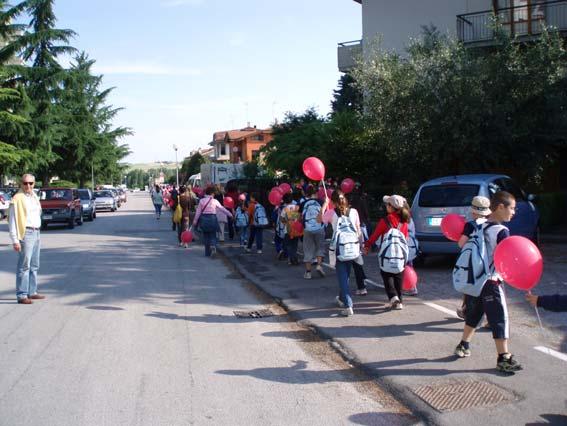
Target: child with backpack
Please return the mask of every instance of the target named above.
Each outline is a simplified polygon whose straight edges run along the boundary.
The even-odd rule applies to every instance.
[[[514,359],[508,348],[509,328],[508,313],[502,278],[495,270],[493,256],[497,245],[510,235],[508,228],[501,224],[510,221],[515,213],[516,202],[513,195],[503,190],[493,195],[490,202],[491,213],[487,221],[476,228],[463,248],[458,258],[453,274],[453,283],[455,288],[471,296],[465,315],[465,324],[461,340],[455,349],[454,354],[460,358],[471,356],[470,343],[484,313],[486,314],[493,336],[497,352],[497,369],[502,372],[511,373],[522,370],[522,366]],[[465,260],[466,264],[461,263]]]
[[[306,193],[307,199],[300,206],[300,210],[302,217],[302,221],[304,229],[303,238],[303,248],[304,256],[303,261],[305,265],[304,279],[312,279],[311,271],[313,258],[317,260],[316,270],[321,277],[325,277],[325,273],[322,267],[322,263],[324,254],[325,230],[323,224],[317,221],[320,212],[322,207],[317,197],[316,189],[312,186],[309,186]]]
[[[280,216],[281,223],[285,225],[286,229],[284,240],[284,246],[288,256],[288,265],[298,265],[299,263],[297,252],[299,240],[303,234],[302,226],[298,227],[301,223],[301,215],[299,212],[299,205],[295,204],[291,193],[286,193],[283,197],[283,207]]]
[[[235,214],[234,222],[236,230],[239,236],[240,244],[240,248],[245,248],[248,238],[249,218],[245,200],[240,200],[239,198],[239,203],[236,209]]]
[[[274,224],[274,243],[277,255],[277,260],[282,260],[288,257],[284,242],[287,229],[285,225],[281,220],[281,215],[284,205],[283,199],[279,206],[275,207],[272,213],[272,220]]]
[[[360,246],[362,239],[362,234],[360,226],[360,221],[357,210],[350,207],[347,199],[344,194],[340,189],[336,189],[332,195],[332,200],[336,207],[330,223],[333,229],[333,235],[329,249],[329,258],[330,264],[335,266],[340,293],[336,298],[336,302],[341,309],[340,316],[353,316],[353,303],[349,287],[349,279],[351,267],[355,263],[362,265],[363,261],[361,254]],[[324,213],[327,209],[330,200],[326,197],[317,219],[318,223],[322,223]]]
[[[474,232],[476,228],[486,222],[487,218],[491,214],[490,205],[490,201],[488,198],[481,196],[475,196],[471,203],[471,215],[473,220],[466,223],[461,236],[457,243],[461,250]],[[464,320],[465,318],[466,307],[468,302],[468,296],[464,293],[463,296],[461,307],[456,310],[456,313],[458,317]]]
[[[249,217],[249,224],[250,234],[247,246],[245,250],[249,254],[255,239],[256,241],[257,254],[261,254],[263,246],[263,231],[269,224],[265,208],[257,201],[258,197],[258,193],[251,193],[248,211]]]
[[[403,273],[408,261],[409,251],[407,242],[408,234],[408,223],[410,219],[410,214],[406,200],[400,195],[383,196],[383,201],[386,206],[387,214],[385,218],[381,219],[373,233],[365,243],[365,253],[367,253],[374,243],[380,238],[380,248],[378,254],[380,271],[384,282],[385,290],[389,300],[389,309],[394,310],[399,310],[403,309],[402,285],[403,277]]]

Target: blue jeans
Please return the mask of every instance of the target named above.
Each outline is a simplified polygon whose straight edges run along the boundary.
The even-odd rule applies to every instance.
[[[39,230],[26,229],[24,240],[20,241],[21,249],[18,258],[16,280],[16,295],[19,300],[37,294],[37,273],[39,269],[40,261],[40,234]]]
[[[287,253],[286,249],[284,245],[284,239],[278,235],[277,236],[277,232],[274,237],[275,248],[277,253],[278,253],[281,251],[283,251],[285,257],[287,257]]]
[[[349,277],[352,264],[352,261],[348,261],[344,262],[337,259],[335,267],[340,291],[339,296],[341,301],[348,307],[352,307],[353,305],[352,299],[350,295],[349,282]]]
[[[254,242],[255,239],[256,241],[256,246],[257,250],[262,250],[263,244],[263,228],[256,227],[252,225],[250,227],[250,235],[247,248],[250,250]]]
[[[211,246],[217,248],[217,243],[218,221],[215,214],[202,214],[199,219],[199,227],[201,228],[203,241],[205,246],[205,256],[211,256]]]
[[[161,215],[162,205],[163,204],[154,204],[155,211],[158,216]]]
[[[240,227],[236,227],[239,235],[240,244],[241,246],[245,246],[247,244],[248,238],[248,226],[238,226]]]
[[[298,261],[298,256],[297,254],[299,238],[295,238],[291,239],[288,234],[286,234],[284,240],[283,245],[284,249],[287,253],[289,258],[289,261],[293,263],[293,264],[297,264],[299,260]]]

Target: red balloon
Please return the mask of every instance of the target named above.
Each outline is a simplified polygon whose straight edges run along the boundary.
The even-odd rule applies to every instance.
[[[234,200],[229,196],[225,196],[223,200],[223,204],[227,209],[231,209],[234,208]]]
[[[188,244],[188,243],[192,242],[193,238],[193,235],[191,231],[187,230],[181,233],[181,239],[182,243]]]
[[[278,186],[278,187],[282,192],[284,194],[291,192],[291,186],[287,183],[283,183]]]
[[[281,191],[278,187],[274,187],[270,192],[268,198],[270,203],[274,206],[279,206],[281,203],[283,196],[282,192]]]
[[[325,175],[325,167],[322,161],[316,157],[309,157],[304,160],[302,168],[305,175],[310,179],[316,181],[320,181],[324,179]]]
[[[417,275],[413,267],[409,266],[406,266],[403,273],[403,277],[402,286],[403,290],[410,290],[416,287],[416,286],[418,279]]]
[[[441,229],[446,238],[452,241],[458,241],[460,238],[464,229],[465,223],[466,223],[465,218],[460,215],[453,213],[447,215],[442,219],[441,224]]]
[[[497,245],[494,254],[494,265],[496,270],[508,284],[518,289],[527,291],[536,286],[540,279],[543,271],[543,261],[541,253],[535,244],[530,240],[521,236],[512,236],[507,238]]]
[[[293,230],[296,234],[302,234],[304,230],[303,224],[299,221],[295,221],[294,223],[293,221],[291,225]]]
[[[340,186],[344,194],[347,194],[353,191],[354,190],[355,184],[354,180],[350,178],[345,178],[342,182]]]

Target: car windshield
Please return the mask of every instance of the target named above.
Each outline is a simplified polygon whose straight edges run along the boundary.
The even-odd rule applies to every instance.
[[[81,200],[90,200],[90,196],[88,191],[80,190],[79,191],[79,196]]]
[[[114,196],[108,191],[99,191],[95,192],[95,197],[100,198],[108,197],[112,198]]]
[[[48,189],[40,191],[40,200],[72,200],[72,191],[64,189]]]
[[[430,207],[434,208],[445,207],[459,207],[470,206],[473,198],[479,194],[480,185],[466,184],[452,184],[450,185],[439,185],[423,187],[420,192],[419,203],[419,207]]]

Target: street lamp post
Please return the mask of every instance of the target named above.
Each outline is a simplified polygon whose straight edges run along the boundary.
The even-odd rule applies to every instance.
[[[176,183],[178,189],[179,187],[179,175],[178,162],[177,151],[178,153],[178,148],[176,144],[175,145],[174,143],[173,148],[175,151],[176,172]]]

